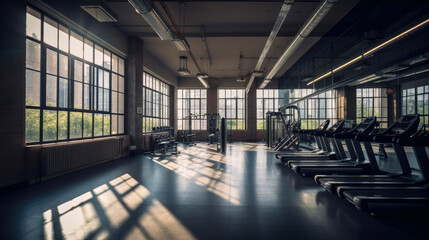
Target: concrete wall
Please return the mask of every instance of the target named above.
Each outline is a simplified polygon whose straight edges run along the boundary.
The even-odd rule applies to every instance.
[[[25,54],[26,48],[25,44],[26,24],[26,2],[22,0],[5,0],[0,2],[0,10],[1,30],[2,36],[0,39],[0,102],[0,121],[1,125],[0,130],[0,187],[22,183],[25,179],[25,78]]]
[[[144,52],[143,61],[143,65],[146,71],[148,68],[152,74],[159,75],[156,77],[159,77],[167,83],[177,87],[178,85],[178,80],[176,74],[168,69],[165,65],[161,62],[148,51],[145,48]]]

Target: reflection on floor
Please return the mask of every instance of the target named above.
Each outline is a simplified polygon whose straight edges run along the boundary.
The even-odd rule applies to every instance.
[[[225,155],[216,152],[215,147],[201,143],[196,146],[181,148],[181,154],[176,156],[158,156],[138,155],[81,171],[18,191],[0,197],[0,210],[2,214],[0,225],[0,239],[311,239],[356,239],[373,238],[416,239],[425,237],[425,223],[414,216],[401,216],[385,218],[374,218],[358,211],[350,204],[334,195],[327,193],[313,182],[312,178],[303,178],[279,163],[272,152],[267,150],[263,144],[255,143],[238,143],[230,144]]]

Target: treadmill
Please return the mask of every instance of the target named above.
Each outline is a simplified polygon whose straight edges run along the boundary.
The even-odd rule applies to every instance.
[[[429,130],[424,125],[421,130],[414,134],[410,137],[406,136],[399,137],[397,140],[397,144],[404,146],[412,146],[424,181],[422,182],[427,184],[422,186],[398,187],[367,187],[363,186],[359,187],[347,186],[341,188],[339,192],[341,197],[343,197],[356,206],[360,211],[368,211],[374,215],[387,212],[402,210],[408,211],[412,210],[425,211],[429,211],[429,159],[425,147],[429,147]]]
[[[349,131],[334,134],[334,138],[339,141],[344,138],[351,157],[340,161],[308,161],[296,162],[290,161],[290,166],[292,170],[304,176],[312,176],[316,174],[351,174],[355,175],[362,174],[372,174],[373,165],[376,165],[375,161],[366,162],[360,143],[354,138],[358,135],[367,135],[372,132],[377,123],[376,117],[369,117]]]
[[[331,142],[334,149],[334,152],[336,159],[318,158],[290,158],[286,159],[285,163],[290,167],[292,163],[299,163],[320,162],[333,162],[335,163],[340,161],[338,160],[342,160],[347,159],[347,155],[346,155],[340,139],[335,139],[334,136],[336,134],[344,131],[344,125],[345,121],[346,120],[342,119],[336,122],[336,123],[323,133],[318,133],[321,135],[323,134],[326,139]]]
[[[368,141],[372,139],[372,142],[392,144],[400,164],[402,171],[401,173],[392,173],[379,171],[377,164],[376,172],[382,174],[366,175],[335,175],[315,176],[316,182],[332,193],[339,191],[338,187],[343,186],[399,186],[412,185],[421,180],[413,174],[403,147],[395,142],[400,137],[407,137],[416,132],[419,124],[419,118],[418,114],[411,114],[402,116],[386,130],[374,136],[372,134],[364,136],[360,136],[360,141],[365,141],[365,147],[367,150],[367,154],[370,159],[375,160],[371,145]]]
[[[276,158],[280,159],[283,163],[287,163],[291,159],[338,159],[336,155],[332,150],[329,143],[327,137],[326,139],[325,134],[329,125],[330,121],[329,119],[326,119],[317,129],[311,130],[308,133],[314,137],[319,148],[320,149],[312,152],[304,152],[282,153],[277,153]]]

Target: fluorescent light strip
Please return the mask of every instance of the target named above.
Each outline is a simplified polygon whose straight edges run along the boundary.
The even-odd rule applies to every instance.
[[[384,47],[405,36],[429,23],[429,19],[427,19],[419,24],[394,37],[379,45],[367,51],[361,55],[336,68],[333,70],[324,74],[323,75],[318,77],[312,81],[306,84],[307,86],[312,84],[320,80],[333,74],[334,73],[339,71],[352,64],[357,62],[374,53],[378,51]]]

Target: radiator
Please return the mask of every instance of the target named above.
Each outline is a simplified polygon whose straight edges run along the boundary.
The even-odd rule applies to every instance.
[[[123,143],[124,138],[110,138],[108,139],[98,140],[73,143],[49,145],[42,148],[41,155],[41,177],[45,177],[52,176],[71,171],[80,168],[120,157],[122,155]]]

